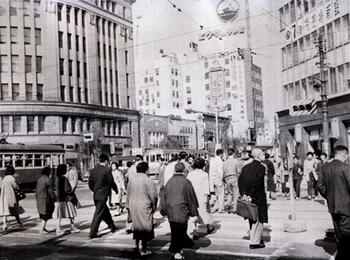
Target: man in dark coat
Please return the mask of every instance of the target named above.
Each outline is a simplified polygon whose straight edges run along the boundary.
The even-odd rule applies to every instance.
[[[253,161],[243,167],[238,183],[241,196],[250,201],[258,206],[258,213],[259,217],[258,221],[249,220],[250,230],[250,249],[262,248],[266,246],[261,239],[263,231],[263,223],[267,223],[268,221],[267,203],[264,184],[265,172],[265,166],[263,166],[261,162],[265,159],[263,151],[257,148],[252,150],[251,155],[253,157]]]
[[[275,169],[273,163],[270,158],[270,155],[267,153],[265,153],[265,160],[261,162],[263,162],[266,166],[267,178],[267,190],[269,195],[268,196],[269,199],[272,199],[272,192],[276,192],[276,187],[274,179],[275,171]]]
[[[350,253],[350,175],[350,165],[343,163],[348,160],[348,148],[344,146],[338,146],[334,148],[334,160],[324,165],[321,169],[317,183],[320,193],[327,201],[329,213],[331,214],[335,231],[338,251],[335,259],[340,260],[349,259]]]
[[[187,234],[188,221],[189,217],[193,217],[198,215],[198,208],[199,206],[195,191],[190,181],[184,176],[185,166],[181,161],[175,165],[175,172],[174,174],[167,183],[164,189],[163,197],[161,199],[160,212],[163,216],[167,216],[170,224],[171,234],[171,244],[168,250],[174,254],[173,259],[184,259],[181,253],[181,248],[188,248],[196,245],[190,237]]]
[[[109,160],[107,155],[101,153],[100,158],[100,164],[91,171],[88,184],[90,189],[93,193],[94,198],[95,210],[92,222],[89,236],[91,239],[101,237],[98,233],[98,229],[102,219],[107,224],[111,231],[115,233],[116,229],[107,204],[107,200],[112,188],[118,194],[118,188],[114,181],[113,177],[111,173],[111,168],[108,167]]]

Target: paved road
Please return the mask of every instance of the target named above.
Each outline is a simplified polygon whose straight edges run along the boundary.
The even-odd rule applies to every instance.
[[[324,239],[326,229],[332,227],[331,219],[322,200],[310,201],[304,199],[295,203],[297,222],[306,223],[307,231],[300,233],[290,233],[284,232],[284,225],[289,222],[291,210],[290,201],[286,198],[280,196],[275,200],[269,201],[269,224],[265,225],[263,238],[266,242],[266,249],[249,250],[248,222],[236,215],[214,213],[216,232],[207,236],[204,228],[200,230],[200,239],[196,241],[197,246],[183,251],[187,259],[200,259],[205,260],[224,259],[313,259],[322,260],[331,259],[337,249],[334,241]],[[82,232],[77,234],[69,234],[69,220],[63,220],[62,225],[66,233],[60,236],[55,236],[55,220],[48,221],[48,229],[53,231],[49,234],[40,236],[38,233],[40,221],[37,214],[34,194],[29,194],[21,204],[27,211],[21,216],[25,224],[23,228],[16,227],[14,218],[9,219],[14,226],[8,231],[0,231],[0,260],[5,259],[138,259],[133,253],[134,244],[131,234],[126,234],[125,229],[126,213],[114,218],[118,231],[111,234],[103,222],[100,227],[100,232],[103,236],[102,238],[90,240],[88,235],[94,209],[91,192],[87,189],[87,183],[80,183],[77,193],[83,207],[77,210],[79,215],[76,220],[76,224]],[[157,220],[160,224],[155,231],[156,238],[151,241],[149,248],[153,251],[153,255],[147,257],[147,259],[170,259],[171,255],[168,251],[170,236],[170,229],[167,220],[156,214]]]

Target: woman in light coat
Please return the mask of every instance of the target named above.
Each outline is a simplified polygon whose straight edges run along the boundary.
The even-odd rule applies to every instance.
[[[213,222],[213,217],[210,211],[210,206],[209,202],[210,198],[209,177],[208,173],[206,173],[203,169],[205,166],[205,160],[201,158],[196,158],[192,166],[194,170],[188,173],[187,179],[190,180],[195,191],[198,201],[199,206],[198,211],[198,217],[190,218],[190,223],[193,224],[193,239],[195,240],[199,238],[197,231],[197,224],[205,224],[207,227],[207,234],[213,233],[214,229],[211,225]]]
[[[17,221],[20,226],[24,226],[23,225],[20,219],[19,214],[25,213],[22,207],[20,207],[15,195],[15,189],[18,188],[18,184],[17,184],[14,176],[15,172],[14,166],[10,165],[6,168],[4,180],[3,178],[1,188],[0,205],[0,216],[3,216],[3,229],[6,230],[8,229],[7,222],[7,217],[10,216],[15,216],[15,217]]]
[[[118,163],[114,162],[112,162],[111,166],[112,170],[112,174],[114,181],[116,184],[118,188],[118,194],[116,194],[113,192],[111,192],[110,199],[111,199],[110,203],[111,203],[113,207],[116,206],[117,214],[116,212],[115,216],[119,216],[123,211],[122,203],[123,199],[123,196],[125,193],[126,192],[124,182],[124,177],[122,173],[118,168],[119,167]]]

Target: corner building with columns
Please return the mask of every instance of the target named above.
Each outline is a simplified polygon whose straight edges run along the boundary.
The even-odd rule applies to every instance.
[[[103,152],[109,152],[111,146],[127,148],[139,147],[139,114],[136,109],[135,98],[132,16],[131,11],[133,0],[90,1],[78,0],[73,1],[25,0],[21,1],[1,0],[0,5],[0,76],[1,80],[0,91],[0,134],[7,135],[8,143],[19,143],[52,144],[70,148],[66,155],[67,159],[84,159],[83,133],[93,133],[95,139]]]

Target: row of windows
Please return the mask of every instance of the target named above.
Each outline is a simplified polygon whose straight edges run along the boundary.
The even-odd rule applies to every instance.
[[[349,77],[350,73],[350,63],[345,64],[341,65],[334,68],[330,68],[329,70],[325,71],[325,84],[327,89],[327,93],[332,94],[339,93],[350,89],[350,81]],[[286,105],[287,105],[295,100],[299,100],[312,98],[316,95],[319,96],[319,89],[313,87],[312,82],[312,77],[307,77],[284,86],[284,93],[285,101]],[[314,77],[320,78],[319,74]]]
[[[48,123],[45,116],[36,116],[32,115],[22,116],[8,116],[4,115],[6,116],[1,116],[1,132],[5,133],[16,134],[21,134],[25,133],[32,134],[36,134],[45,133],[45,130],[53,128]],[[78,118],[80,117],[62,116],[62,134],[79,134],[85,131],[90,131],[92,130],[90,121],[86,119]],[[127,134],[132,135],[133,125],[131,121],[127,122],[123,121],[107,121],[102,121],[102,128],[105,135],[117,136],[121,136]],[[125,131],[128,129],[128,132]]]
[[[2,73],[6,73],[10,72],[15,73],[19,73],[20,71],[20,56],[18,55],[10,55],[12,56],[4,55],[0,55],[0,72]],[[25,55],[25,73],[35,72],[37,73],[42,73],[42,57],[40,56],[35,56],[35,71],[33,69],[33,56],[29,55]],[[9,58],[11,59],[11,63],[9,62]],[[11,71],[10,68],[10,63],[11,65]]]
[[[14,26],[11,26],[8,34],[8,28],[5,26],[0,26],[0,44],[5,44],[9,42],[12,44],[18,44],[19,40],[18,27]],[[27,45],[32,44],[32,28],[25,27],[23,31],[24,37],[24,44]],[[34,29],[35,33],[34,40],[35,45],[41,45],[41,29],[37,28]]]
[[[3,101],[15,101],[22,100],[31,101],[35,101],[35,100],[39,101],[43,100],[43,85],[41,84],[35,84],[37,85],[30,84],[26,84],[25,87],[25,96],[23,92],[23,98],[21,98],[20,85],[21,84],[13,83],[11,89],[9,88],[9,84],[5,83],[1,83],[0,88],[0,100]]]
[[[1,116],[1,132],[6,133],[36,133],[45,132],[45,123],[46,117],[44,116],[8,116],[4,115],[6,116]],[[22,124],[24,128],[22,130]]]
[[[4,168],[8,166],[9,165],[13,165],[16,169],[21,168],[29,168],[36,167],[41,168],[46,166],[50,166],[51,155],[52,156],[61,156],[63,155],[54,154],[38,153],[32,154],[34,153],[21,153],[19,152],[15,154],[7,154],[9,153],[0,154],[0,168]]]
[[[312,9],[315,8],[316,2],[315,0],[292,0],[281,8],[279,9],[280,15],[280,28],[283,29],[285,25],[289,25],[293,23],[307,13]]]
[[[325,26],[321,27],[310,34],[304,36],[299,39],[291,44],[288,45],[282,49],[283,69],[293,66],[312,58],[316,55],[317,51],[317,47],[315,45],[319,40],[320,35],[326,42],[326,46],[328,51],[329,51],[343,44],[348,42],[350,39],[350,35],[349,14],[346,15],[333,21]]]

